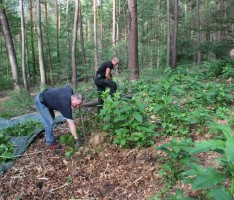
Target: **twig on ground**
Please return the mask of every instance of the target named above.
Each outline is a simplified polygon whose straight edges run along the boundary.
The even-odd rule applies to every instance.
[[[67,184],[69,183],[65,183],[65,184],[57,188],[53,188],[49,190],[52,194],[53,192],[62,188],[69,185]]]
[[[128,157],[130,153],[134,152],[134,151],[138,149],[136,148],[132,150],[127,153],[127,155],[117,164],[120,164]]]

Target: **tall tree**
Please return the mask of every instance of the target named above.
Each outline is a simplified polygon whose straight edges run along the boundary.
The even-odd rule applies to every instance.
[[[40,0],[37,0],[37,28],[38,44],[39,63],[40,71],[41,84],[41,88],[42,90],[45,86],[46,82],[46,74],[44,64],[43,46],[43,41],[41,27],[41,5]]]
[[[85,49],[84,45],[83,30],[83,25],[82,18],[81,7],[80,0],[78,0],[78,9],[79,17],[78,15],[79,20],[77,21],[79,21],[79,25],[80,29],[79,28],[80,32],[80,43],[81,49],[82,61],[82,65],[84,68],[85,70],[86,64],[86,60]]]
[[[56,0],[56,26],[57,42],[57,57],[59,64],[60,62],[60,27],[61,29],[60,24],[60,0]]]
[[[129,24],[128,31],[129,29],[128,48],[128,66],[131,70],[131,75],[130,79],[135,80],[139,78],[139,74],[138,57],[138,32],[137,13],[137,1],[135,0],[128,0],[129,18]]]
[[[20,79],[19,74],[18,67],[15,50],[14,45],[12,39],[11,33],[8,21],[6,14],[5,8],[4,7],[3,2],[4,1],[0,0],[0,18],[4,34],[7,46],[8,54],[9,59],[11,67],[13,81],[13,85],[15,90],[19,90],[20,88]]]
[[[77,36],[77,32],[78,16],[78,0],[75,0],[75,9],[74,18],[73,33],[72,50],[72,83],[74,88],[77,88],[77,76],[76,59],[76,50]]]
[[[177,47],[178,31],[178,0],[174,0],[174,26],[173,41],[172,57],[172,68],[175,69],[177,65]]]
[[[199,10],[200,6],[200,0],[196,0],[196,27],[197,31],[196,35],[197,47],[197,65],[200,66],[201,64],[201,58],[200,43],[200,37],[201,39],[200,30],[200,8]]]
[[[27,81],[26,68],[26,47],[25,43],[26,45],[25,32],[24,11],[23,0],[20,0],[20,6],[21,22],[21,33],[22,49],[22,69],[23,81],[25,90],[29,91],[28,80]]]
[[[170,53],[171,49],[170,38],[171,37],[170,34],[170,0],[167,0],[167,55],[166,66],[170,66]]]
[[[98,69],[98,56],[97,41],[97,0],[94,0],[93,3],[93,7],[94,21],[94,25],[93,23],[94,27],[94,65],[95,63],[94,68],[95,73]]]
[[[45,0],[44,4],[45,6],[45,17],[46,33],[46,37],[47,51],[47,55],[49,68],[50,76],[50,84],[53,85],[53,78],[52,73],[53,75],[53,69],[51,57],[50,39],[49,38],[49,27],[48,12],[48,4],[47,0]]]
[[[33,70],[33,74],[36,75],[36,60],[35,56],[34,43],[34,30],[33,32],[34,27],[33,12],[33,7],[32,0],[30,0],[30,27],[31,43],[32,58]]]
[[[114,54],[116,54],[116,48],[115,50],[116,40],[116,24],[115,26],[116,22],[116,0],[113,0],[113,10],[112,14],[113,12],[112,25],[112,45],[115,52]]]

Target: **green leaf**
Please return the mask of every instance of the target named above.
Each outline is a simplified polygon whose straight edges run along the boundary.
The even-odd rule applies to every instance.
[[[205,172],[205,174],[197,176],[197,178],[195,178],[192,184],[192,188],[195,190],[200,190],[200,189],[204,190],[207,189],[212,188],[212,186],[225,180],[225,175],[222,174],[215,171],[217,169],[213,168],[209,168],[207,172]]]
[[[216,190],[211,190],[211,194],[214,199],[215,200],[234,200],[234,197],[233,199],[232,195],[225,191],[221,189],[214,189]]]
[[[138,112],[134,111],[136,112],[133,112],[133,117],[138,121],[142,123],[142,115]]]
[[[224,149],[225,147],[225,142],[220,140],[210,140],[208,141],[204,141],[197,143],[195,143],[195,147],[190,150],[189,153],[192,154],[197,154],[202,152],[206,152],[210,150],[220,149]]]
[[[234,145],[234,138],[228,138],[226,142],[226,154],[228,159],[232,164],[233,166],[234,164],[234,147],[233,149]]]

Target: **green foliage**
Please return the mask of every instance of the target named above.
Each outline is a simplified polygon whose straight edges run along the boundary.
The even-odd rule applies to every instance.
[[[64,144],[69,146],[68,150],[66,150],[66,151],[64,155],[65,155],[66,159],[70,159],[74,154],[75,150],[75,141],[72,135],[70,134],[68,135],[63,135],[59,138],[59,142],[62,144]]]
[[[156,126],[150,122],[149,116],[145,113],[146,105],[141,97],[137,95],[133,95],[132,99],[127,99],[121,98],[118,92],[114,97],[110,97],[107,92],[103,94],[103,98],[105,98],[105,102],[104,107],[101,111],[100,115],[100,119],[104,122],[103,129],[114,135],[114,140],[113,142],[127,148],[132,147],[138,146],[138,147],[151,145],[153,144],[152,137],[159,135],[155,131]]]
[[[167,196],[166,200],[193,200],[193,198],[187,197],[185,197],[182,190],[176,189],[176,194],[175,195],[169,194]]]
[[[161,177],[162,176],[166,176],[170,183],[170,184],[174,184],[180,177],[180,173],[184,170],[186,165],[191,162],[191,157],[188,153],[192,146],[192,140],[189,138],[182,138],[180,142],[177,139],[173,138],[170,142],[157,147],[158,150],[164,151],[167,155],[159,159],[159,160],[164,162],[160,165],[161,169],[159,173]]]
[[[24,136],[26,136],[30,134],[35,130],[38,128],[42,128],[43,127],[42,124],[36,121],[30,120],[32,121],[27,121],[23,123],[18,124],[11,127],[6,128],[0,131],[0,134],[7,135],[11,137]]]
[[[33,104],[33,100],[32,99],[28,94],[28,92],[23,89],[19,90],[21,91],[13,91],[9,93],[10,99],[7,101],[1,102],[0,105],[2,107],[7,111],[3,113],[0,113],[0,117],[4,118],[8,118],[21,115],[26,113],[32,110],[31,105]]]
[[[215,167],[210,167],[206,169],[202,168],[195,164],[190,164],[190,169],[182,173],[186,177],[185,180],[186,183],[191,183],[194,190],[207,190],[214,199],[216,199],[220,196],[224,195],[229,199],[231,195],[227,193],[225,189],[222,188],[222,184],[224,180],[228,177],[231,179],[231,183],[230,192],[233,196],[234,192],[234,153],[233,149],[234,143],[234,137],[232,133],[232,129],[225,125],[215,124],[210,125],[210,132],[222,132],[225,139],[223,140],[220,139],[197,142],[194,147],[189,151],[190,155],[197,154],[201,152],[206,152],[210,150],[220,153],[222,157],[219,161],[220,165],[225,169],[220,173]]]
[[[33,133],[33,131],[37,129],[42,127],[41,123],[34,121],[26,121],[26,122],[10,127],[3,129],[0,132],[0,163],[4,162],[7,160],[13,159],[13,153],[14,147],[12,143],[10,143],[10,139],[11,137],[26,136]]]

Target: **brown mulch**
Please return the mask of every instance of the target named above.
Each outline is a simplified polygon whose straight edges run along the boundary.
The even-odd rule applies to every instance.
[[[64,155],[67,147],[65,145],[62,150],[51,151],[46,148],[44,141],[44,137],[40,137],[29,147],[23,156],[17,159],[13,167],[1,175],[0,192],[0,199],[52,199],[113,199],[145,199],[153,195],[163,187],[162,179],[159,179],[157,175],[159,169],[157,162],[161,152],[157,152],[154,147],[143,149],[125,149],[106,143],[96,148],[92,148],[88,145],[84,145],[80,150],[75,153],[72,159],[67,160]],[[59,131],[55,132],[57,136]],[[66,127],[62,128],[66,131]]]

